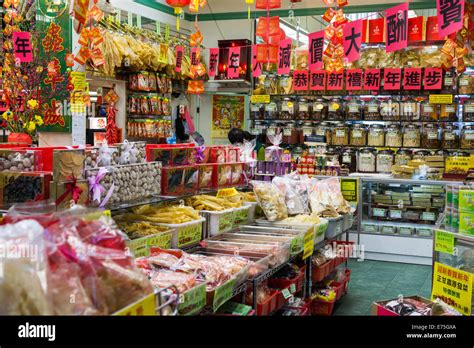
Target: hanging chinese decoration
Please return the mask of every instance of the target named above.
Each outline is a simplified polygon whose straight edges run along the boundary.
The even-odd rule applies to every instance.
[[[325,30],[325,38],[329,41],[324,51],[324,55],[325,69],[329,72],[337,72],[342,70],[344,66],[344,61],[345,55],[343,43],[344,39],[344,26],[348,21],[344,14],[343,9],[348,3],[347,1],[335,0],[330,1],[326,0],[324,2],[328,8],[322,17],[328,24]]]
[[[207,4],[207,0],[190,0],[189,9],[190,12],[193,13],[198,13],[200,9],[201,8],[205,7]]]
[[[386,53],[392,52],[406,48],[408,45],[408,10],[409,6],[408,3],[404,3],[393,7],[386,10]]]
[[[265,63],[269,64],[278,62],[279,48],[279,42],[286,39],[286,34],[280,27],[280,17],[276,16],[270,18],[270,10],[282,7],[281,6],[281,0],[256,0],[256,9],[265,9],[267,12],[267,17],[259,17],[256,31],[256,35],[262,38],[265,43],[257,45],[256,52],[256,63]]]
[[[105,95],[104,99],[107,104],[106,112],[107,118],[106,135],[106,139],[108,144],[115,144],[119,142],[118,134],[118,130],[116,126],[116,114],[117,110],[115,106],[119,99],[118,94],[114,91],[115,86]]]
[[[178,32],[180,29],[180,22],[181,18],[184,13],[183,8],[189,5],[190,5],[190,0],[166,0],[166,3],[174,9],[174,14],[177,16],[176,21],[176,26]]]
[[[204,93],[204,81],[202,80],[205,76],[207,72],[205,67],[201,59],[201,46],[204,39],[203,35],[199,29],[198,22],[198,16],[196,15],[194,27],[195,27],[195,32],[190,35],[189,41],[191,48],[191,54],[190,61],[191,59],[190,74],[191,79],[188,83],[187,93],[192,94],[200,94]],[[190,8],[190,12],[198,12],[200,7],[207,5],[207,1],[203,0],[191,0]],[[191,9],[192,5],[194,9]]]

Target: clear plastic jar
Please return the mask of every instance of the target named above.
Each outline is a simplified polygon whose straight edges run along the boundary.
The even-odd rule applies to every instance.
[[[390,100],[392,99],[381,102],[380,108],[380,112],[382,119],[382,120],[391,121],[396,121],[400,120],[400,105],[398,101],[392,100]]]
[[[440,113],[439,120],[442,121],[456,122],[457,120],[457,106],[454,102],[453,104],[442,104],[440,108]]]
[[[438,149],[440,146],[439,127],[435,124],[430,123],[428,124],[424,124],[422,134],[422,139],[421,146],[422,148],[433,149]]]
[[[331,128],[332,128],[331,124],[328,122],[322,122],[316,126],[315,132],[316,136],[320,136],[325,138],[325,140],[328,145],[332,143],[332,132]]]
[[[421,146],[421,134],[420,127],[417,125],[413,124],[409,124],[404,128],[403,141],[403,147],[416,148]]]
[[[379,173],[391,173],[391,170],[393,165],[394,159],[394,155],[393,151],[389,150],[382,150],[377,153],[376,160],[376,171]]]
[[[449,125],[446,125],[443,131],[442,138],[442,148],[445,149],[458,149],[459,147],[459,137],[456,128],[451,125],[447,124]]]
[[[309,107],[310,105],[308,100],[304,98],[300,98],[298,101],[298,108],[297,119],[302,120],[309,120],[310,118],[310,112]]]
[[[344,119],[344,115],[343,102],[341,98],[332,98],[328,106],[328,120],[335,121],[340,121]]]
[[[263,134],[266,128],[266,124],[262,121],[254,121],[253,126],[253,131],[252,133],[256,135]]]
[[[265,90],[265,94],[270,95],[274,95],[279,94],[279,85],[278,76],[276,75],[267,75],[264,84]]]
[[[385,145],[385,131],[383,126],[381,125],[375,124],[370,127],[368,132],[368,136],[367,143],[368,146],[381,147]]]
[[[350,145],[353,146],[366,146],[367,144],[367,130],[364,125],[360,124],[354,124],[350,131]]]
[[[360,100],[354,98],[346,103],[345,112],[346,121],[347,120],[362,120],[362,104]]]
[[[294,117],[294,103],[292,99],[287,97],[281,101],[280,108],[279,119],[284,120],[292,120]]]
[[[409,150],[403,149],[399,149],[401,150],[398,150],[395,156],[395,164],[398,165],[407,165],[408,163],[412,158],[412,152]]]
[[[424,150],[418,150],[413,152],[413,160],[424,160],[424,158],[430,155],[430,151]]]
[[[268,104],[267,104],[265,108],[264,115],[264,119],[269,120],[277,119],[278,117],[278,106],[276,102],[272,102]]]
[[[462,131],[461,136],[461,149],[474,149],[474,127],[472,126],[465,126]]]
[[[469,99],[464,105],[463,112],[463,121],[466,122],[474,122],[474,98]]]
[[[398,125],[392,124],[387,129],[385,135],[385,146],[390,147],[401,147],[402,145],[402,133],[400,128]]]
[[[312,111],[311,116],[313,120],[318,121],[326,120],[328,115],[328,103],[323,98],[319,98],[314,101],[313,102],[312,107]]]
[[[283,75],[284,76],[279,76],[278,89],[278,93],[282,95],[288,95],[292,93],[292,78],[291,76]]]
[[[401,120],[412,121],[418,121],[420,118],[420,104],[412,98],[408,98],[410,99],[401,102],[400,107],[400,118]]]
[[[337,146],[345,146],[349,145],[349,127],[346,125],[342,123],[337,123],[334,127],[332,131],[332,137],[331,144]]]
[[[341,166],[345,167],[350,171],[348,172],[353,173],[357,171],[357,160],[356,151],[353,149],[347,148],[343,150],[341,154],[340,161]]]
[[[304,143],[305,139],[305,137],[314,135],[315,128],[312,123],[311,121],[305,121],[301,126],[300,139],[300,143]]]
[[[423,102],[422,102],[420,106],[420,117],[421,121],[437,121],[438,119],[438,105],[432,104],[427,100]]]
[[[370,148],[365,148],[367,149],[363,149],[359,152],[358,161],[358,171],[364,173],[374,173],[376,170],[376,154],[375,150]]]
[[[287,122],[286,124],[282,124],[281,126],[283,135],[282,139],[284,144],[292,145],[297,144],[299,139],[298,138],[296,126],[295,122]]]
[[[364,108],[364,119],[367,120],[379,120],[381,119],[380,110],[380,101],[376,98],[374,98],[368,102],[365,103]]]
[[[259,120],[264,118],[264,105],[262,104],[250,104],[250,118],[254,120]]]

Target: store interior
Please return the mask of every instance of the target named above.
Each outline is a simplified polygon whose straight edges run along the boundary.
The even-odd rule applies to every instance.
[[[4,1],[2,9],[0,184],[0,315],[262,316],[472,316],[474,274],[474,5],[469,1],[450,2],[419,0],[387,4],[372,0],[102,0]]]

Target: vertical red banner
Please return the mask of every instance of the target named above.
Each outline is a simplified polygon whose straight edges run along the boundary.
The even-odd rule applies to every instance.
[[[362,40],[362,32],[363,24],[361,19],[356,21],[350,22],[344,25],[343,32],[343,44],[345,55],[347,62],[351,62],[360,59],[360,51]]]
[[[306,70],[295,70],[293,73],[293,90],[296,91],[307,91],[308,89],[309,84],[308,77],[308,71]]]
[[[368,42],[371,43],[381,43],[385,42],[385,19],[383,18],[379,18],[377,19],[369,20],[368,25]]]
[[[208,72],[208,76],[210,77],[214,77],[216,74],[218,68],[219,56],[219,48],[211,48],[209,51],[209,55]]]
[[[444,37],[457,32],[462,29],[463,25],[463,21],[465,6],[465,0],[437,0],[437,12],[439,31],[439,36]]]
[[[279,75],[289,74],[291,69],[291,65],[292,43],[292,39],[287,39],[279,41],[278,67],[277,71]]]
[[[319,91],[324,90],[326,89],[326,85],[327,73],[325,70],[314,70],[310,71],[310,90],[314,90]]]
[[[423,86],[425,90],[439,90],[442,88],[443,74],[443,69],[439,68],[425,68],[424,75],[424,81]]]
[[[33,57],[31,43],[31,34],[28,32],[13,32],[12,36],[14,48],[14,54],[15,58],[19,60],[22,63],[28,63],[33,61]]]
[[[195,47],[191,48],[191,65],[194,66],[198,66],[200,62],[200,50],[198,47]]]
[[[438,20],[437,16],[427,17],[426,32],[426,41],[439,41],[443,39],[439,34],[439,29]]]
[[[229,53],[227,71],[227,77],[231,79],[238,78],[240,75],[240,61],[241,47],[233,47],[229,48]]]
[[[408,43],[408,10],[409,6],[407,2],[388,9],[385,11],[386,15],[386,52],[393,52],[407,47]]]
[[[363,80],[363,70],[361,69],[352,69],[346,71],[346,90],[351,91],[362,90]]]
[[[180,72],[182,71],[182,67],[184,52],[184,48],[181,46],[176,46],[175,50],[176,58],[176,64],[175,71],[179,73]]]
[[[257,77],[261,76],[262,72],[262,63],[257,61],[258,51],[258,45],[252,45],[252,77]]]
[[[409,43],[414,42],[418,42],[423,41],[424,35],[424,18],[423,16],[419,16],[414,18],[409,18],[408,25],[408,41]]]
[[[404,90],[419,90],[421,89],[422,77],[422,69],[420,68],[405,68],[404,71],[404,82],[403,84]]]
[[[397,69],[384,69],[384,90],[399,90],[401,89],[402,77],[402,69],[401,69],[395,68]]]
[[[315,32],[308,35],[309,45],[309,70],[321,69],[323,65],[323,57],[324,45],[325,31],[318,31],[320,32]]]
[[[378,91],[380,90],[381,82],[382,78],[381,69],[365,69],[364,74],[364,90],[371,91]]]
[[[342,90],[343,88],[343,82],[344,72],[342,71],[340,72],[333,72],[328,74],[327,81],[327,90],[333,91],[338,90]]]

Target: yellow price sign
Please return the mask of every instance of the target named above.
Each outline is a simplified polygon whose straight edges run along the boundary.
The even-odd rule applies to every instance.
[[[432,300],[439,298],[462,314],[469,316],[471,315],[472,297],[472,290],[473,274],[436,262],[435,261],[434,270],[432,296]]]
[[[219,198],[233,197],[239,194],[237,190],[234,188],[226,188],[228,189],[224,189],[218,190],[218,191],[216,196]]]
[[[156,316],[156,309],[155,294],[150,294],[150,295],[134,303],[119,311],[113,314],[116,316]]]
[[[256,104],[269,104],[271,101],[270,95],[252,95],[251,98],[251,103]]]
[[[314,250],[314,240],[315,236],[314,233],[314,229],[313,229],[306,231],[304,238],[303,258],[304,259],[308,258],[309,257],[313,254]]]
[[[429,100],[430,104],[452,104],[453,102],[453,95],[449,94],[441,94],[439,95],[431,95],[429,96]]]
[[[435,251],[450,254],[452,255],[454,252],[455,239],[453,234],[443,231],[438,230],[436,231],[435,232]]]

